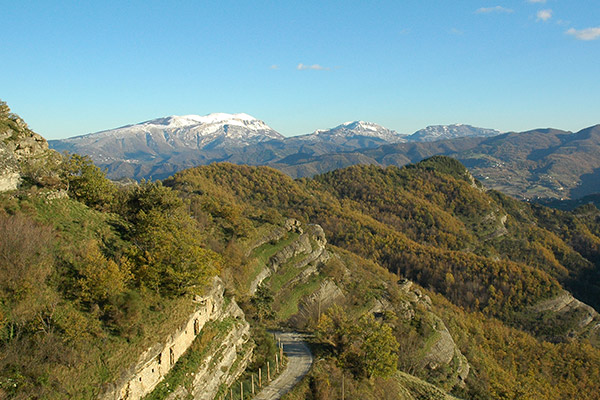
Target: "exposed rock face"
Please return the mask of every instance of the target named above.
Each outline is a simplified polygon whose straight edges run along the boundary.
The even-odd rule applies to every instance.
[[[285,221],[283,226],[276,227],[268,233],[260,237],[251,243],[246,253],[246,256],[249,256],[253,250],[262,245],[269,242],[275,242],[280,240],[289,232],[296,232],[302,234],[303,232],[300,221],[290,218]]]
[[[323,229],[318,225],[310,224],[306,229],[306,231],[301,234],[296,241],[292,242],[277,253],[269,260],[269,267],[275,271],[283,264],[294,257],[303,254],[310,254],[307,258],[297,265],[298,268],[302,268],[312,262],[316,261],[322,254],[327,243]]]
[[[600,337],[600,316],[594,308],[576,299],[568,291],[564,291],[555,298],[546,300],[531,307],[532,310],[539,313],[550,312],[554,313],[558,320],[567,321],[572,321],[566,333],[566,337],[590,336],[597,338],[591,342],[596,343]],[[565,337],[558,337],[554,340],[564,340]]]
[[[332,279],[328,279],[323,281],[317,290],[301,300],[298,305],[298,313],[290,318],[290,323],[294,326],[304,328],[308,321],[313,320],[317,320],[319,315],[325,310],[335,304],[342,301],[345,297],[343,292]]]
[[[424,350],[424,354],[421,363],[422,367],[435,370],[443,366],[453,366],[452,374],[448,377],[450,386],[464,386],[470,370],[470,366],[467,359],[460,351],[443,321],[436,315],[432,312],[432,303],[430,298],[422,293],[420,289],[414,287],[413,283],[409,280],[405,280],[399,283],[400,289],[406,297],[398,316],[406,320],[412,320],[417,312],[417,307],[424,308],[431,326],[433,332],[427,341],[430,344]]]
[[[220,385],[231,386],[246,368],[250,361],[253,353],[254,343],[249,340],[250,334],[250,329],[242,311],[233,300],[230,304],[230,316],[235,316],[236,320],[224,340],[216,345],[214,350],[207,354],[199,370],[194,373],[194,382],[188,387],[183,385],[176,388],[166,399],[171,400],[179,399],[212,400],[218,391]]]
[[[249,340],[249,325],[244,319],[244,314],[233,300],[227,305],[223,297],[224,286],[220,278],[215,278],[208,294],[202,297],[198,296],[193,300],[197,306],[196,310],[178,330],[167,337],[141,354],[136,364],[122,373],[122,377],[116,382],[105,387],[99,398],[103,400],[130,400],[139,399],[152,391],[171,369],[190,346],[207,322],[231,317],[236,320],[235,328],[223,343],[223,355],[219,362],[221,374],[214,375],[212,370],[199,371],[196,377],[199,386],[192,389],[213,396],[224,379],[235,379],[242,372],[249,356],[246,352],[243,357],[246,361],[238,362],[239,368],[235,371],[230,371],[231,367],[238,358],[238,352]],[[249,351],[250,355],[252,351],[251,345]]]
[[[254,294],[261,283],[281,266],[293,258],[300,255],[307,255],[294,265],[297,268],[303,268],[310,264],[315,264],[326,260],[328,255],[325,249],[327,243],[325,235],[321,226],[312,224],[303,229],[298,220],[288,219],[283,227],[288,232],[297,232],[301,234],[296,240],[289,244],[279,251],[269,259],[267,267],[261,271],[251,284],[249,289],[250,294]]]
[[[18,162],[12,151],[0,140],[0,192],[12,190],[16,190],[21,180],[21,176],[19,172],[20,170]]]
[[[49,149],[47,141],[40,135],[30,130],[25,122],[17,116],[12,114],[0,118],[0,161],[0,192],[17,189],[21,182],[26,169],[27,169],[29,174],[41,175],[34,178],[44,179],[42,175],[50,173],[44,166],[59,154]]]

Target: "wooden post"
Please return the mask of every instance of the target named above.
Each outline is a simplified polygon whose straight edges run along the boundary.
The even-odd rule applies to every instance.
[[[258,381],[259,379],[258,383],[259,387],[263,388],[262,387],[262,368],[259,368],[259,374]]]
[[[283,346],[281,346],[279,350],[280,350],[280,362],[283,367]]]
[[[253,373],[252,372],[251,376],[252,380],[251,378],[251,387],[252,395],[255,395],[254,377]]]
[[[233,400],[233,392],[231,387],[230,390],[230,400]]]
[[[276,373],[280,372],[279,371],[279,363],[278,356],[276,353]]]
[[[269,383],[271,381],[270,374],[270,363],[271,362],[267,361],[267,378]]]
[[[243,400],[244,399],[243,392],[243,383],[244,382],[240,381],[240,400]]]

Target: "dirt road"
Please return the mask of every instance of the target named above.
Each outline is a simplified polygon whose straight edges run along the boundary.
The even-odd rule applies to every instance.
[[[283,343],[284,352],[287,357],[287,366],[285,370],[256,396],[253,400],[276,400],[289,391],[294,386],[308,373],[313,361],[313,357],[301,334],[289,332],[275,334]]]

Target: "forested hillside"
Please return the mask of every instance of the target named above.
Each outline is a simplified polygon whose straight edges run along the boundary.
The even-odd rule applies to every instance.
[[[580,324],[585,315],[555,313],[534,308],[541,301],[559,296],[564,287],[596,306],[598,287],[598,210],[592,207],[572,214],[519,202],[496,192],[487,192],[456,160],[440,157],[401,169],[394,167],[356,166],[307,179],[295,181],[272,169],[218,164],[184,171],[165,181],[165,185],[172,187],[193,201],[210,202],[219,199],[234,226],[246,214],[268,219],[284,215],[321,225],[331,243],[379,264],[400,278],[407,277],[437,294],[439,302],[433,306],[448,319],[444,321],[457,329],[451,333],[462,340],[461,350],[472,363],[476,372],[468,377],[466,389],[454,388],[461,396],[476,398],[515,398],[520,393],[536,394],[542,398],[560,398],[568,392],[590,398],[597,388],[583,371],[596,371],[598,335],[597,322]],[[560,371],[576,367],[568,365],[577,358],[587,366],[577,372],[577,381],[567,382]],[[535,359],[548,365],[541,370],[529,363]],[[565,351],[577,352],[578,356],[563,358],[558,355]],[[396,334],[400,344],[407,339],[398,328]],[[567,392],[552,394],[556,383]],[[392,297],[385,290],[374,296]],[[519,346],[505,347],[519,340]],[[335,374],[333,369],[322,374]]]

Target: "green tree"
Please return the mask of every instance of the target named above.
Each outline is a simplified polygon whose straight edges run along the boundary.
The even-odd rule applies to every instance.
[[[362,355],[363,365],[364,371],[369,378],[378,377],[387,377],[394,373],[397,368],[398,352],[399,344],[394,336],[390,325],[383,322],[376,321],[372,314],[367,314],[360,319],[359,324],[359,330],[363,338],[360,348]]]
[[[398,351],[399,345],[392,332],[391,326],[384,322],[376,320],[370,313],[363,316],[357,321],[352,321],[341,307],[334,305],[320,318],[317,328],[317,338],[333,346],[340,366],[353,371],[356,376],[365,376],[369,378],[390,376],[397,368]]]
[[[269,288],[264,285],[260,285],[254,295],[251,299],[251,304],[255,307],[257,319],[262,322],[267,319],[271,319],[274,317],[274,313],[272,309],[272,305],[274,300],[273,294]]]
[[[343,308],[337,305],[333,305],[326,313],[320,316],[317,328],[317,336],[320,340],[332,345],[338,355],[343,355],[347,350],[349,345],[353,340],[354,333],[352,329],[352,322],[348,317]]]
[[[63,164],[63,176],[66,180],[68,184],[68,191],[70,196],[84,203],[89,206],[100,210],[104,210],[108,209],[112,202],[116,192],[116,188],[112,182],[106,178],[105,174],[101,169],[94,165],[91,159],[87,156],[83,156],[76,154],[67,155]]]
[[[180,295],[198,290],[207,280],[221,269],[222,257],[203,246],[203,233],[199,229],[197,221],[190,216],[185,205],[170,188],[165,187],[160,183],[142,182],[131,194],[122,213],[132,224],[131,233],[133,245],[130,252],[136,263],[134,274],[137,281],[159,292],[170,295]]]
[[[101,252],[96,241],[92,240],[82,244],[78,251],[80,253],[77,268],[79,276],[77,280],[76,286],[78,297],[82,300],[89,303],[103,303],[125,291],[127,283],[131,278],[129,262],[124,258],[118,263],[110,259],[105,258]]]

